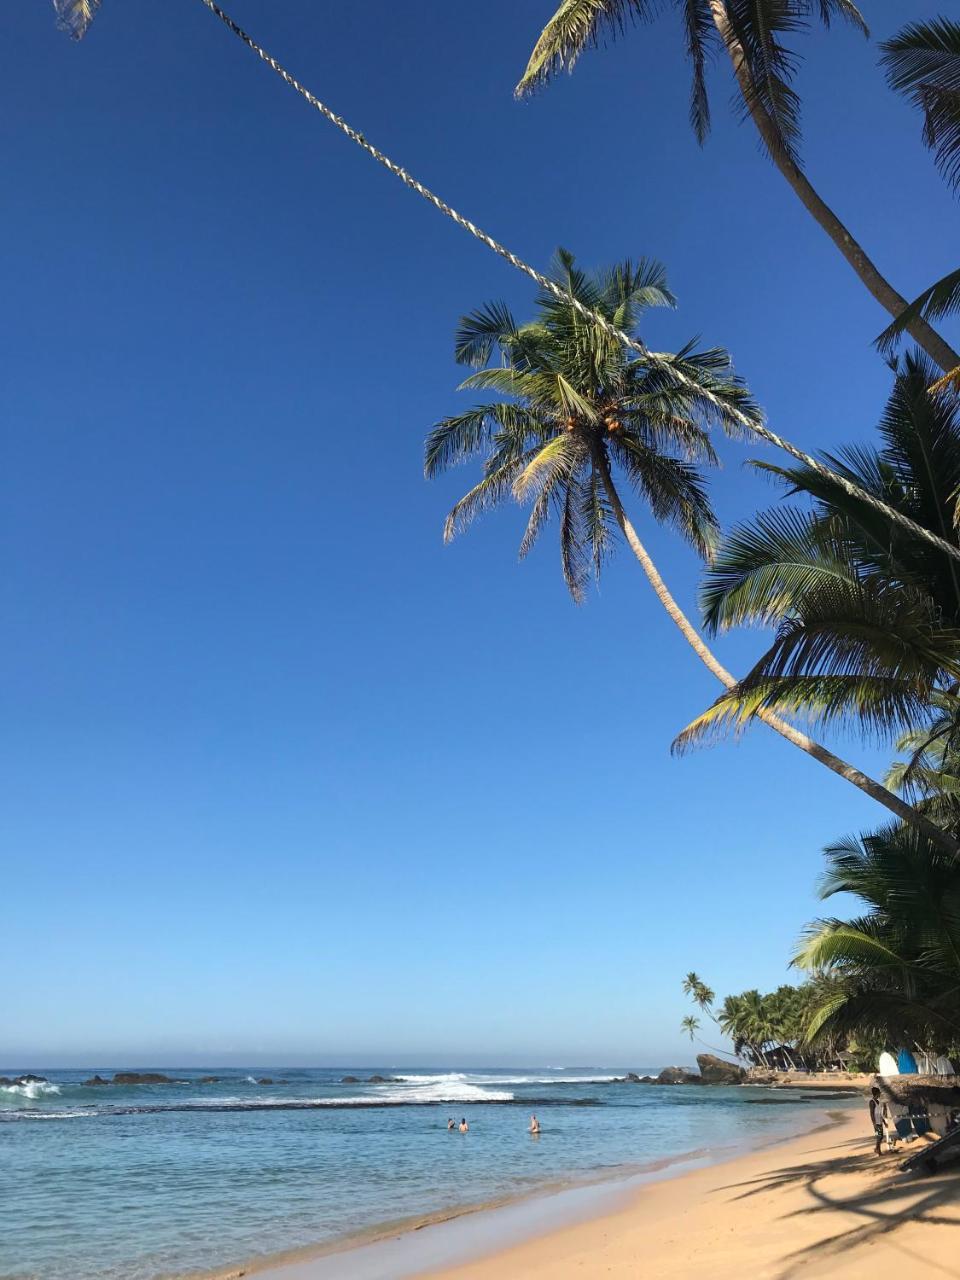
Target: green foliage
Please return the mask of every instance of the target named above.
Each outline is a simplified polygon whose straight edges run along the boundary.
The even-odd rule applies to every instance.
[[[701,598],[706,627],[711,633],[749,624],[775,628],[773,642],[748,674],[681,733],[674,746],[680,751],[731,728],[742,729],[762,708],[860,727],[863,732],[885,739],[898,732],[921,732],[960,677],[960,579],[955,562],[922,540],[900,530],[834,482],[805,467],[783,468],[767,465],[762,468],[813,501],[811,508],[778,508],[734,529],[724,540],[707,572]],[[827,458],[833,468],[945,539],[957,544],[954,516],[960,481],[960,410],[955,400],[927,394],[932,371],[926,360],[910,355],[898,374],[880,425],[881,448],[849,448]]]
[[[479,514],[512,498],[530,507],[520,557],[527,556],[552,516],[558,521],[563,577],[574,600],[583,601],[591,575],[598,577],[617,535],[615,473],[645,501],[655,519],[676,529],[704,559],[711,555],[719,533],[700,468],[717,460],[708,433],[713,424],[737,433],[740,415],[759,415],[743,383],[733,372],[728,354],[718,349],[695,351],[690,345],[671,356],[648,360],[633,353],[566,302],[544,291],[533,322],[519,326],[504,303],[489,304],[461,318],[454,343],[458,361],[473,368],[461,388],[489,391],[503,397],[441,420],[429,433],[425,447],[425,473],[429,479],[478,454],[483,458],[481,479],[454,505],[446,519],[444,536],[449,541]],[[581,270],[568,252],[560,250],[554,265],[554,278],[577,299],[632,335],[648,307],[675,305],[661,265],[641,258],[592,275]]]
[[[935,162],[945,178],[955,190],[960,189],[960,22],[942,16],[928,21],[910,23],[882,46],[882,61],[891,87],[908,97],[921,112],[924,119],[923,141],[934,153]]]
[[[795,159],[800,133],[800,102],[793,85],[798,59],[785,40],[807,28],[814,19],[829,27],[833,18],[845,19],[866,34],[864,19],[851,0],[726,0],[726,12],[732,33],[743,51],[750,84],[739,100],[744,115],[755,105],[768,114],[784,152]],[[517,89],[518,96],[529,94],[563,70],[571,71],[585,49],[622,35],[631,21],[646,22],[659,15],[662,6],[654,0],[564,0],[539,37]],[[705,71],[710,58],[723,46],[708,0],[673,0],[673,7],[680,11],[686,51],[692,70],[690,121],[699,142],[703,143],[710,129],[710,110]]]
[[[913,1042],[930,1051],[944,1051],[960,1037],[960,864],[911,828],[890,825],[868,835],[843,840],[826,849],[827,869],[820,889],[823,899],[841,893],[854,895],[865,905],[864,913],[852,919],[820,919],[810,926],[794,961],[799,967],[825,975],[832,983],[812,1010],[806,1033],[807,1040],[814,1043],[821,1037],[851,1036],[896,1044]]]

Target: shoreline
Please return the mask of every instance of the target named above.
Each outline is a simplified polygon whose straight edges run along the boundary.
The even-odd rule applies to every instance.
[[[398,1280],[402,1277],[454,1274],[508,1250],[521,1249],[567,1228],[571,1222],[583,1227],[616,1216],[649,1188],[677,1185],[696,1172],[733,1166],[755,1154],[773,1151],[831,1129],[846,1117],[850,1109],[834,1110],[840,1101],[826,1098],[798,1123],[760,1141],[691,1150],[593,1177],[548,1182],[521,1193],[381,1224],[335,1241],[302,1246],[209,1271],[180,1273],[167,1280],[237,1280],[241,1277],[257,1277],[261,1280]],[[859,1091],[847,1084],[838,1086],[844,1097],[854,1097]]]
[[[574,1280],[596,1275],[623,1280],[649,1275],[657,1280],[743,1280],[805,1280],[816,1277],[868,1280],[895,1275],[911,1280],[929,1276],[960,1276],[957,1249],[960,1230],[960,1180],[953,1169],[926,1178],[899,1171],[903,1147],[893,1156],[875,1156],[865,1107],[831,1113],[828,1122],[801,1136],[641,1188],[619,1209],[456,1265],[420,1272],[421,1280]],[[923,1138],[906,1148],[914,1152]]]

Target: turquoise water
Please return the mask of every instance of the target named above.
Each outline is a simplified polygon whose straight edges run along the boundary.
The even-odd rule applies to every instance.
[[[528,1192],[546,1184],[629,1174],[658,1160],[772,1138],[811,1117],[812,1104],[762,1105],[768,1090],[687,1086],[657,1087],[612,1084],[613,1071],[598,1068],[449,1071],[380,1068],[166,1071],[182,1084],[83,1087],[90,1071],[46,1071],[50,1084],[0,1089],[0,1276],[5,1280],[144,1280],[244,1261],[255,1256],[351,1236],[391,1222]],[[373,1074],[403,1078],[387,1084],[340,1084],[345,1073],[365,1078]],[[446,1120],[466,1115],[470,1134],[448,1133]],[[530,1111],[536,1111],[543,1127],[539,1141],[526,1132]],[[218,1082],[199,1083],[209,1073],[222,1077]],[[277,1083],[257,1084],[266,1075]]]

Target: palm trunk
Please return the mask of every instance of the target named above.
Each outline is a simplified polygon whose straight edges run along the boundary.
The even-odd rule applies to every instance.
[[[818,193],[783,147],[778,128],[756,96],[753,82],[743,49],[730,23],[725,0],[709,0],[713,22],[731,61],[746,107],[774,163],[806,209],[831,239],[871,294],[892,317],[897,318],[909,304],[882,275],[862,247]],[[920,316],[907,325],[907,330],[922,349],[946,372],[960,366],[960,355]]]
[[[902,821],[921,831],[927,839],[955,857],[960,857],[960,844],[946,832],[881,784],[848,763],[771,711],[761,708],[755,715],[787,740],[888,809]],[[726,689],[734,689],[738,682],[720,663],[676,602],[638,536],[624,509],[610,472],[609,463],[599,445],[593,452],[593,459],[620,530],[641,566],[663,608],[701,661]]]

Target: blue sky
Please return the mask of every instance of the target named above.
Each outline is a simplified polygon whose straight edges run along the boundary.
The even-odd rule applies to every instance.
[[[712,684],[656,605],[637,566],[622,553],[583,609],[568,602],[551,538],[518,567],[519,508],[490,517],[449,549],[441,545],[442,514],[471,478],[421,479],[421,439],[434,420],[466,403],[451,350],[457,316],[492,297],[529,311],[528,283],[375,167],[260,66],[197,2],[108,1],[85,43],[71,46],[42,2],[8,6],[0,23],[3,166],[0,544],[5,582],[0,739],[6,988],[0,1054],[8,1063],[450,1061],[651,1063],[690,1055],[678,1032],[681,975],[694,966],[722,993],[781,982],[792,941],[812,913],[823,842],[882,817],[865,799],[765,731],[679,761],[668,755],[671,736],[713,696]],[[576,74],[524,106],[510,92],[553,0],[468,5],[233,1],[234,14],[320,95],[482,225],[541,267],[560,243],[590,266],[644,253],[664,260],[680,309],[649,318],[647,340],[666,349],[695,334],[729,347],[778,430],[809,447],[869,437],[890,378],[869,344],[885,319],[728,110],[726,68],[714,71],[715,134],[701,152],[689,131],[680,33],[674,16],[584,60]],[[802,39],[807,164],[811,175],[900,289],[910,296],[953,264],[956,208],[919,143],[919,120],[885,89],[873,47],[840,27]],[[759,447],[727,444],[713,493],[726,523],[774,500],[773,490],[742,467]],[[634,506],[642,532],[684,605],[694,607],[698,564]],[[763,640],[752,634],[722,640],[720,656],[742,669]],[[902,4],[864,3],[878,38],[902,22]],[[881,770],[884,752],[847,742],[857,761]],[[915,0],[911,17],[943,7]]]

